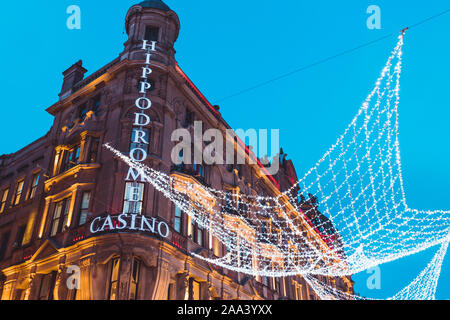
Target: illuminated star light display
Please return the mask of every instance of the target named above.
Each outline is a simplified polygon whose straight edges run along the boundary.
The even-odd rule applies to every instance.
[[[430,264],[417,279],[394,298],[404,299],[414,297],[427,298],[434,297],[434,291],[421,285],[421,281],[430,281],[435,290],[440,272],[440,267],[447,247],[450,224],[450,211],[422,211],[410,209],[407,204],[403,185],[399,144],[399,99],[404,34],[402,32],[395,47],[374,87],[350,124],[336,142],[324,155],[292,188],[275,197],[253,194],[233,194],[192,183],[175,175],[171,176],[134,161],[109,145],[104,145],[119,158],[141,174],[145,180],[161,192],[202,227],[227,247],[227,254],[220,258],[207,258],[192,253],[195,257],[225,268],[255,276],[282,277],[301,274],[321,298],[350,298],[344,293],[329,288],[316,276],[337,277],[352,275],[381,264],[400,259],[438,245],[444,245]],[[319,210],[333,223],[333,228],[327,223],[309,221],[308,214]],[[315,200],[298,201],[297,192],[300,188],[301,195],[314,195]],[[261,229],[261,220],[271,219],[273,228]],[[322,236],[311,236],[320,232]]]

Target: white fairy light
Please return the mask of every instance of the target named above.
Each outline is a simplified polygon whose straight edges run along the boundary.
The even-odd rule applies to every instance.
[[[165,174],[135,161],[108,145],[104,145],[137,172],[149,183],[229,249],[227,254],[219,258],[204,257],[191,253],[196,257],[221,267],[255,276],[282,277],[301,274],[322,298],[348,298],[348,294],[322,286],[315,276],[336,277],[348,276],[378,265],[420,252],[447,241],[450,224],[450,211],[421,211],[408,208],[403,185],[399,144],[399,119],[398,114],[403,41],[402,34],[373,89],[345,131],[317,163],[294,185],[277,196],[261,195],[233,194],[191,182],[179,175]],[[300,187],[302,194],[311,194],[318,198],[316,204],[309,200],[301,204],[293,193]],[[439,259],[434,259],[428,271],[437,270]],[[423,290],[430,292],[429,288],[414,284],[412,291]],[[438,273],[429,273],[427,280],[437,281]],[[314,219],[317,211],[322,212],[327,219]],[[261,225],[263,220],[271,221],[272,229]],[[428,293],[422,297],[431,297]]]

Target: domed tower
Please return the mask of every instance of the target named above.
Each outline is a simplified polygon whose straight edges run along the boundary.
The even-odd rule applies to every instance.
[[[174,44],[178,37],[180,26],[178,15],[173,11],[161,0],[146,0],[130,8],[126,16],[126,31],[128,35],[128,40],[124,43],[125,49],[121,55],[121,59],[138,60],[145,60],[144,53],[142,49],[142,40],[157,41],[157,51],[152,56],[152,60],[168,65],[175,65],[175,59],[174,57],[175,53]]]

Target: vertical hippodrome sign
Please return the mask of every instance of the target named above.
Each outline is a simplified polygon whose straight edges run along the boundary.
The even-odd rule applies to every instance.
[[[142,68],[142,74],[140,80],[139,89],[140,97],[135,101],[135,105],[138,109],[135,113],[135,119],[133,125],[131,140],[130,158],[137,162],[143,162],[147,157],[149,142],[149,131],[144,129],[150,124],[151,120],[150,116],[145,113],[146,110],[150,109],[152,103],[146,93],[151,89],[151,83],[148,82],[148,76],[152,73],[152,69],[150,67],[152,52],[156,52],[156,41],[151,41],[149,44],[148,40],[143,40],[142,49],[146,51],[145,56],[145,64]],[[125,181],[137,181],[140,175],[137,171],[130,167]],[[131,197],[130,201],[139,202],[139,188],[133,186],[130,193]],[[144,182],[144,178],[140,176],[141,182]]]

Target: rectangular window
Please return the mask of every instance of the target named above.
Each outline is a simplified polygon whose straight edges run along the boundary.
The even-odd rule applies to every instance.
[[[43,275],[39,292],[39,300],[53,300],[53,294],[56,278],[56,271],[53,272],[45,275]]]
[[[128,214],[142,214],[143,205],[144,185],[143,183],[131,182],[127,182],[126,184],[124,200],[124,208],[123,213]]]
[[[87,113],[87,106],[88,105],[84,104],[79,107],[79,116],[80,122],[83,122],[85,120]]]
[[[71,200],[71,198],[67,198],[63,200],[56,203],[54,209],[51,226],[50,229],[50,236],[52,237],[61,232],[64,230],[64,226],[66,225],[70,208]]]
[[[159,28],[151,26],[146,26],[145,33],[145,40],[152,41],[158,41],[159,32]]]
[[[37,187],[39,183],[40,173],[33,175],[32,181],[29,192],[28,197],[28,199],[33,199],[35,197],[36,193]]]
[[[18,232],[17,230],[16,243],[18,248],[19,248],[23,245],[23,241],[26,230],[26,225],[22,225],[24,226],[19,227]]]
[[[185,122],[184,126],[187,127],[194,123],[194,113],[189,110],[186,110],[185,121]]]
[[[203,246],[203,230],[200,226],[200,225],[197,224],[197,228],[196,229],[197,233],[195,242],[199,245],[202,246]]]
[[[97,116],[101,115],[101,111],[100,107],[101,103],[101,96],[99,95],[94,98],[93,103],[92,111],[94,112],[95,116]]]
[[[1,214],[5,211],[6,207],[6,203],[9,192],[9,189],[5,189],[4,191],[3,189],[2,195],[0,199],[0,214]]]
[[[100,140],[99,138],[93,138],[91,144],[90,148],[89,153],[88,159],[89,163],[96,163],[97,161],[97,157]]]
[[[134,257],[133,262],[132,271],[130,285],[129,300],[137,300],[138,287],[139,283],[140,270],[141,266],[141,262],[139,259],[135,258]]]
[[[179,233],[181,233],[182,225],[182,213],[181,209],[177,206],[175,206],[174,224],[174,230]]]
[[[17,183],[15,196],[14,205],[18,205],[19,204],[23,189],[24,184],[24,180],[22,180]]]
[[[91,196],[91,192],[89,191],[87,192],[83,192],[82,197],[79,216],[79,226],[83,225],[86,223],[89,210]]]
[[[120,268],[119,270],[120,264],[120,258],[116,258],[112,260],[111,265],[110,283],[109,288],[110,288],[109,293],[109,300],[117,300],[117,295],[119,280],[119,274]]]
[[[5,256],[9,239],[10,235],[10,232],[5,232],[7,233],[4,233],[0,239],[1,239],[0,246],[0,262]]]
[[[64,160],[64,163],[62,167],[63,168],[62,172],[64,172],[78,165],[79,164],[80,152],[81,150],[79,145],[78,145],[67,151],[66,152]]]

